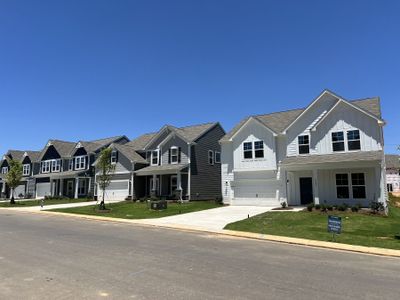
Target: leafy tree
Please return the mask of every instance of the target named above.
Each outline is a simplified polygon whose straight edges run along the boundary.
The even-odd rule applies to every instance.
[[[111,154],[113,150],[110,148],[106,148],[101,151],[96,167],[100,171],[98,176],[97,174],[97,181],[102,191],[102,200],[99,206],[100,211],[101,210],[105,210],[106,209],[104,200],[105,198],[105,191],[106,189],[109,185],[113,174],[115,170],[115,165],[111,163]]]
[[[16,160],[11,159],[10,161],[9,159],[9,170],[7,174],[6,175],[6,182],[11,189],[11,197],[10,204],[15,204],[14,195],[15,188],[17,188],[21,181],[23,174],[23,168],[22,163]]]

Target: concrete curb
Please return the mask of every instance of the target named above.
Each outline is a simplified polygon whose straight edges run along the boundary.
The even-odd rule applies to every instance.
[[[152,223],[152,219],[125,219],[108,217],[77,214],[46,211],[30,211],[18,210],[14,208],[7,208],[1,207],[0,209],[28,213],[33,213],[52,216],[65,216],[83,219],[117,223],[132,224],[151,227],[171,229],[192,232],[200,232],[212,234],[242,238],[275,242],[318,248],[360,253],[381,256],[396,257],[400,258],[400,250],[389,249],[385,248],[370,247],[346,244],[337,243],[305,239],[271,235],[257,233],[226,230],[208,230],[204,228],[189,226],[184,226],[177,224],[156,224]]]

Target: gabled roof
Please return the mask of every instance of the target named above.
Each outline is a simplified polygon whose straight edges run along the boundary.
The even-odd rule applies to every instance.
[[[386,155],[385,154],[386,168],[389,169],[395,169],[400,170],[400,155],[390,154]]]
[[[129,146],[118,144],[113,144],[109,146],[112,147],[116,149],[132,162],[146,164],[148,164],[147,160],[146,160],[140,155],[136,152],[134,148]]]
[[[17,160],[22,162],[24,160],[25,156],[25,154],[30,158],[32,162],[37,160],[41,152],[42,151],[37,151],[25,150],[27,151],[19,150],[9,150],[6,155],[7,157],[11,157],[12,159]]]
[[[178,128],[171,125],[166,125],[161,128],[158,132],[145,134],[133,140],[125,145],[132,147],[137,151],[145,149],[151,142],[153,140],[162,132],[166,129],[168,129],[172,132],[175,132],[186,140],[186,142],[190,143],[194,142],[200,138],[204,134],[209,130],[218,124],[220,124],[216,122],[212,122],[214,123],[209,123],[194,125]]]
[[[111,137],[100,139],[89,141],[92,143],[100,144],[100,145],[104,146],[112,143],[124,138],[129,141],[129,140],[125,135],[122,135],[118,136]]]
[[[76,143],[75,142],[71,142],[58,140],[49,140],[45,147],[41,152],[40,156],[39,156],[38,160],[41,160],[49,147],[49,146],[53,146],[62,158],[63,157],[68,157],[72,151],[75,147]]]
[[[226,142],[230,140],[235,134],[251,117],[256,118],[277,134],[284,133],[286,129],[292,125],[313,103],[319,99],[319,97],[311,103],[307,108],[297,109],[280,112],[272,113],[261,115],[250,116],[245,118],[240,122],[229,132],[219,141],[221,142]],[[379,97],[360,99],[349,101],[345,100],[326,90],[326,91],[348,103],[352,106],[354,106],[363,111],[381,120],[380,100]]]

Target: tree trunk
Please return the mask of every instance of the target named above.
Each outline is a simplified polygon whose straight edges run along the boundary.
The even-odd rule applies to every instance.
[[[104,202],[105,196],[105,189],[103,189],[102,194],[102,201],[100,203],[99,208],[100,210],[104,210],[106,209],[105,204],[105,200]]]
[[[10,204],[15,204],[14,195],[14,188],[12,188],[11,191],[11,197]]]

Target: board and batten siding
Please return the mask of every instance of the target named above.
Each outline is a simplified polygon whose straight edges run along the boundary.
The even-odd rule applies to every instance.
[[[218,123],[196,141],[196,145],[191,147],[191,200],[204,200],[220,198],[221,196],[221,163],[216,163],[210,165],[208,161],[208,151],[211,150],[220,152],[221,149],[219,141],[225,134],[223,129]]]

